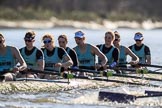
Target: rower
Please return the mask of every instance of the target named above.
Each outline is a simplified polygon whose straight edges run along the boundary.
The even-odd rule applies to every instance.
[[[61,67],[65,68],[66,69],[70,66],[74,65],[73,64],[73,62],[70,57],[64,49],[65,48],[55,46],[54,43],[54,36],[50,34],[45,34],[45,36],[44,34],[42,38],[43,44],[43,48],[41,48],[44,54],[45,60],[45,70],[53,70],[55,72],[61,72]],[[41,78],[53,79],[53,76],[49,75],[43,75]],[[54,77],[55,79],[55,76]]]
[[[133,45],[129,46],[129,47],[132,51],[134,53],[139,57],[139,63],[146,64],[151,64],[151,54],[150,50],[148,46],[144,44],[143,43],[144,38],[142,33],[138,32],[136,33],[135,34],[134,39],[136,43]]]
[[[16,75],[19,71],[24,71],[22,70],[26,69],[27,66],[24,60],[19,51],[16,47],[6,45],[5,43],[5,39],[3,35],[0,32],[0,69],[1,79],[2,77],[1,81],[9,81],[14,80],[14,79]],[[19,67],[16,66],[18,61],[20,65]]]
[[[117,65],[119,58],[119,51],[115,46],[114,48],[113,42],[115,38],[114,32],[110,31],[107,31],[105,34],[104,40],[105,38],[105,42],[106,43],[102,44],[97,45],[97,46],[104,55],[105,53],[105,57],[106,56],[108,60],[107,65],[104,65],[103,68],[106,69],[107,69],[107,66],[111,67],[109,68],[113,68]],[[101,60],[99,57],[98,63],[101,64]],[[118,72],[117,70],[116,72]]]
[[[77,45],[78,46],[74,47],[74,49],[76,52],[78,57],[79,63],[79,67],[82,68],[86,69],[87,68],[94,70],[95,70],[95,67],[99,68],[105,65],[106,65],[107,61],[107,59],[105,55],[95,46],[91,44],[85,43],[85,33],[82,31],[79,31],[75,32],[75,41]],[[98,56],[99,57],[101,61],[99,65],[98,63],[96,66],[95,60],[95,56]]]
[[[34,31],[28,31],[25,35],[24,39],[25,43],[25,47],[22,47],[20,50],[20,52],[22,56],[27,64],[27,67],[30,69],[38,70],[43,71],[44,69],[44,59],[43,52],[41,50],[34,46],[35,38],[36,35]],[[35,78],[38,76],[35,74],[30,73],[30,70],[29,72],[27,68],[26,70],[25,70],[16,76],[18,77],[22,77]]]

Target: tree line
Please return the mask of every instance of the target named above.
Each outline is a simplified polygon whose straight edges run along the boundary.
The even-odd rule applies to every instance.
[[[0,15],[0,19],[22,19],[33,19],[31,18],[38,19],[47,19],[53,16],[62,19],[84,20],[98,20],[102,19],[117,20],[126,20],[133,21],[131,20],[141,21],[149,19],[153,21],[161,21],[162,19],[162,11],[161,7],[162,1],[160,0],[13,0],[15,1],[7,0],[0,0],[0,8],[1,10]]]

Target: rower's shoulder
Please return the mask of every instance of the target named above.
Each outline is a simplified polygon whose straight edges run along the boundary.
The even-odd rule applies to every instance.
[[[13,51],[18,50],[18,48],[14,46],[5,46],[8,48],[12,50]]]

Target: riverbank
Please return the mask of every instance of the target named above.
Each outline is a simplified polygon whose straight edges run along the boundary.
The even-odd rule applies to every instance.
[[[57,27],[70,27],[75,28],[96,29],[113,29],[122,28],[139,29],[144,29],[148,30],[153,29],[158,29],[162,28],[162,22],[153,22],[149,20],[141,23],[139,23],[135,21],[130,22],[128,21],[118,21],[114,22],[106,20],[100,21],[100,23],[97,23],[93,21],[85,22],[78,21],[66,20],[60,20],[56,18],[51,18],[51,19],[47,21],[48,20],[36,21],[38,20],[22,21],[14,21],[0,20],[0,27],[1,29],[5,28],[16,28],[33,29],[47,29]]]

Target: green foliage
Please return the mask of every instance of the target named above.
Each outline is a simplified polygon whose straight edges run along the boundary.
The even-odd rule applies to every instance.
[[[87,12],[79,11],[65,12],[65,11],[58,15],[58,18],[63,19],[69,19],[83,21],[92,21],[93,20],[94,21],[100,18],[99,17],[99,16],[93,12]]]
[[[147,19],[147,16],[145,16],[139,13],[131,12],[124,12],[121,14],[120,14],[116,12],[111,12],[111,13],[107,15],[107,18],[113,21],[123,20],[124,21],[136,21],[141,22]]]
[[[40,20],[47,20],[53,16],[54,15],[52,11],[51,13],[51,11],[40,8],[39,8],[36,10],[32,8],[29,8],[16,10],[8,8],[3,8],[3,10],[4,11],[0,11],[0,19],[13,20],[31,20],[35,19]],[[0,9],[2,10],[2,8]]]
[[[67,19],[83,21],[91,21],[91,20],[95,21],[99,21],[103,19],[107,19],[113,21],[123,20],[126,21],[136,21],[141,22],[145,20],[151,19],[153,21],[161,21],[162,19],[162,11],[161,7],[162,1],[160,0],[140,0],[142,1],[136,0],[46,0],[48,1],[42,0],[14,0],[14,2],[10,0],[0,0],[0,19],[13,20],[30,20],[34,19],[41,20],[47,20],[54,16],[54,17],[62,19]]]

